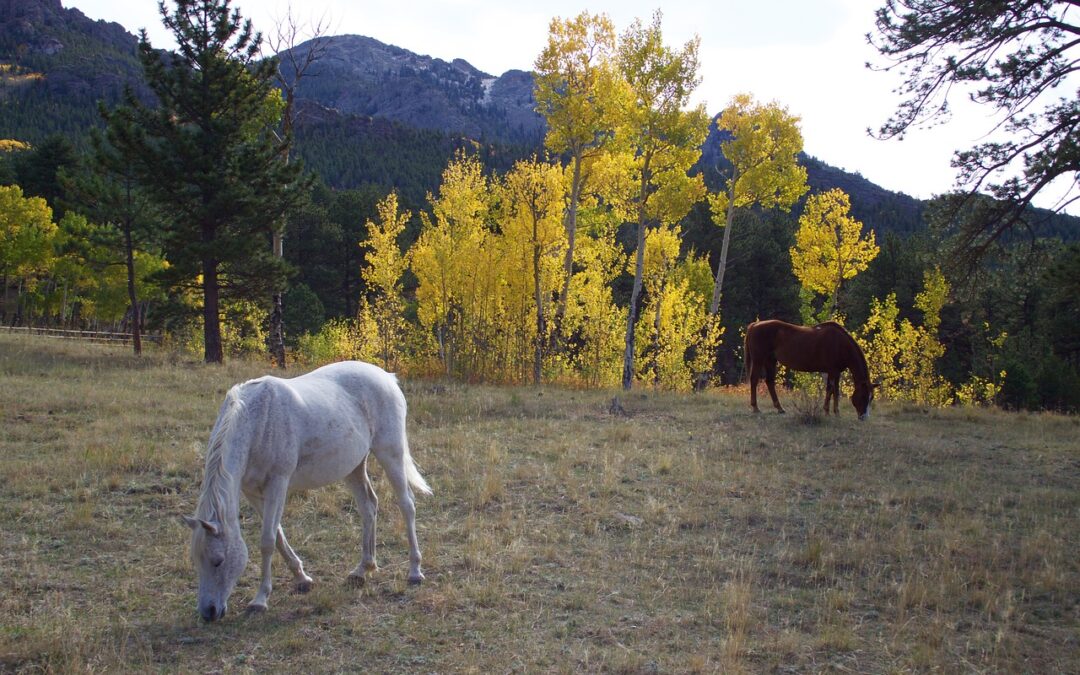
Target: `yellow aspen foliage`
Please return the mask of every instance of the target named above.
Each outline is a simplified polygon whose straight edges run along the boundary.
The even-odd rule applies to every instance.
[[[703,327],[707,321],[706,303],[711,287],[711,273],[706,260],[690,254],[680,261],[681,232],[673,227],[662,227],[648,232],[646,239],[644,284],[646,301],[642,313],[643,320],[637,325],[638,365],[637,377],[666,388],[684,390],[692,386],[692,365],[685,356],[700,340]]]
[[[436,342],[437,355],[447,373],[453,373],[458,352],[467,345],[461,344],[470,324],[475,323],[482,299],[478,297],[489,285],[491,271],[484,248],[488,232],[485,225],[489,213],[488,198],[488,183],[478,159],[459,152],[444,171],[438,197],[428,195],[434,217],[421,213],[422,227],[420,236],[410,251],[411,267],[418,280],[416,295],[418,317],[422,326],[429,331]]]
[[[372,356],[376,356],[386,370],[396,370],[399,358],[404,351],[407,325],[403,315],[405,303],[402,294],[401,278],[408,265],[408,258],[398,246],[397,240],[411,217],[411,211],[399,212],[397,194],[392,192],[377,204],[378,222],[367,221],[368,238],[360,245],[367,249],[365,256],[366,265],[360,272],[368,287],[369,297],[362,298],[358,318],[358,328],[363,334],[359,337],[374,346]]]
[[[1001,370],[996,378],[992,379],[972,374],[970,379],[957,388],[955,395],[956,401],[962,405],[969,406],[987,406],[992,405],[1003,387],[1007,371]]]
[[[401,277],[408,265],[407,257],[401,251],[396,241],[413,215],[409,211],[399,212],[398,200],[396,192],[392,192],[377,204],[378,222],[367,221],[366,226],[368,233],[367,241],[360,245],[368,249],[365,255],[366,267],[361,271],[362,277],[370,289],[380,294],[399,295],[401,287]]]
[[[617,131],[618,141],[632,159],[629,167],[637,186],[632,199],[636,223],[634,278],[626,327],[622,383],[623,389],[631,389],[636,370],[634,364],[638,317],[637,313],[643,283],[646,230],[652,226],[678,222],[705,193],[701,174],[688,175],[689,170],[700,156],[700,149],[708,130],[709,118],[702,105],[690,107],[691,94],[698,84],[698,52],[700,40],[696,37],[687,42],[681,51],[664,46],[661,25],[662,14],[657,10],[650,25],[635,21],[621,36],[617,51],[617,62],[631,94]]]
[[[948,299],[949,287],[943,273],[936,268],[925,272],[923,290],[916,296],[914,306],[923,313],[922,326],[915,328],[905,321],[903,345],[900,362],[901,370],[907,381],[910,399],[921,405],[943,406],[952,403],[952,392],[949,383],[937,373],[937,362],[945,353],[945,348],[938,338],[941,311]]]
[[[503,249],[500,258],[504,264],[500,276],[501,305],[507,310],[501,317],[501,331],[513,339],[512,355],[516,357],[514,379],[523,379],[524,373],[519,369],[531,360],[533,382],[540,383],[545,349],[550,337],[553,295],[563,286],[563,258],[567,245],[567,234],[562,224],[564,197],[563,173],[560,166],[533,160],[518,161],[498,185],[497,194],[499,203],[498,220],[501,232],[494,241]]]
[[[566,354],[567,361],[561,365],[571,370],[589,386],[614,386],[619,383],[622,370],[623,332],[626,320],[626,309],[618,307],[614,301],[611,284],[625,270],[627,258],[616,238],[620,219],[609,210],[593,205],[582,210],[577,262],[571,285],[573,292],[569,298],[563,328],[564,338],[575,346]]]
[[[613,127],[618,101],[616,92],[620,84],[614,68],[615,32],[613,21],[605,14],[593,15],[586,11],[571,19],[553,18],[550,24],[547,44],[534,64],[536,73],[534,96],[537,102],[537,111],[545,117],[547,129],[545,144],[552,153],[567,153],[573,158],[600,146]]]
[[[0,153],[12,153],[28,150],[32,147],[28,143],[14,139],[0,139]]]
[[[376,342],[372,337],[374,328],[367,316],[358,316],[356,320],[349,320],[337,318],[327,321],[317,333],[299,336],[297,343],[297,352],[313,364],[322,364],[345,360],[372,360],[374,355],[371,351]]]
[[[592,172],[591,165],[604,154],[613,137],[619,114],[624,105],[627,89],[615,66],[615,32],[613,23],[607,16],[583,12],[573,19],[556,18],[551,21],[547,45],[535,62],[534,94],[538,112],[545,117],[547,129],[544,145],[554,154],[567,157],[567,194],[564,211],[564,224],[567,242],[563,259],[563,285],[559,290],[551,324],[557,333],[551,343],[553,348],[562,336],[562,324],[570,298],[577,244],[578,212],[585,197]]]
[[[52,210],[44,199],[37,197],[24,197],[20,186],[0,186],[0,277],[22,278],[28,288],[32,288],[40,275],[45,274],[53,264],[55,259],[53,242],[59,228],[52,220]]]
[[[718,128],[730,135],[721,145],[721,149],[731,168],[725,179],[722,191],[708,195],[713,222],[725,229],[710,308],[710,314],[718,314],[727,264],[727,253],[736,209],[748,208],[756,204],[766,209],[777,208],[787,211],[807,190],[807,171],[796,162],[804,144],[798,118],[776,102],[765,104],[757,103],[751,94],[743,93],[734,96],[717,121]]]
[[[893,400],[903,400],[926,406],[944,406],[952,403],[953,393],[948,382],[937,373],[937,362],[946,352],[938,337],[941,310],[947,299],[949,288],[943,274],[937,269],[924,272],[924,288],[916,298],[915,305],[923,314],[923,323],[918,327],[906,319],[898,320],[899,314],[895,293],[889,295],[884,302],[872,299],[870,316],[856,338],[864,349],[872,380],[878,382],[878,395]]]
[[[724,156],[733,166],[724,183],[725,190],[709,197],[715,221],[726,220],[729,207],[742,208],[758,205],[766,209],[779,208],[786,211],[807,191],[807,170],[796,162],[804,145],[798,118],[777,102],[759,103],[748,93],[740,93],[733,97],[717,121],[717,127],[731,135],[720,144]]]
[[[889,399],[897,399],[900,395],[900,375],[898,363],[898,357],[900,350],[900,339],[898,325],[899,309],[896,303],[896,293],[891,293],[882,301],[876,298],[872,299],[869,316],[856,338],[863,349],[866,358],[871,380],[878,383],[876,395]]]
[[[861,236],[863,224],[849,215],[850,201],[848,195],[838,188],[808,197],[799,222],[795,245],[790,251],[794,273],[804,288],[829,298],[829,314],[834,313],[842,283],[866,269],[879,252],[873,231]]]

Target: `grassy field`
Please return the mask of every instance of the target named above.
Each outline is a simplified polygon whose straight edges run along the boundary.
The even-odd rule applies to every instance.
[[[230,384],[268,372],[266,365],[240,362],[217,368],[160,352],[137,361],[119,348],[0,336],[0,671],[458,672],[727,672],[1080,671],[1080,418],[882,405],[861,425],[848,405],[837,420],[749,413],[746,389],[691,395],[483,387],[405,380],[413,454],[436,494],[418,501],[418,526],[428,580],[419,588],[406,586],[407,552],[400,518],[380,470],[372,471],[382,503],[378,544],[381,569],[362,590],[345,585],[345,576],[359,559],[359,517],[344,485],[293,496],[287,507],[284,526],[317,586],[306,596],[288,592],[289,573],[278,557],[269,613],[250,617],[239,611],[257,590],[256,564],[249,563],[224,621],[205,625],[195,615],[195,575],[188,557],[189,533],[178,517],[194,510],[202,472],[202,453],[220,401]],[[258,519],[246,505],[241,520],[256,558]],[[609,411],[617,393],[626,415]]]

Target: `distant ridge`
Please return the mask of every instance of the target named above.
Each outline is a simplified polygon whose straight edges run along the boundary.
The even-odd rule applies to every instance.
[[[126,85],[143,92],[142,70],[137,58],[137,38],[126,31],[120,24],[90,19],[77,9],[65,9],[58,0],[0,0],[0,64],[6,65],[9,77],[0,78],[0,138],[15,138],[35,143],[56,132],[75,138],[83,136],[89,127],[100,123],[96,104],[100,99],[112,104],[119,100]]]
[[[507,144],[540,145],[544,132],[543,118],[535,112],[532,74],[513,69],[497,77],[484,73],[460,58],[450,62],[414,53],[364,36],[346,35],[327,38],[322,43],[323,53],[301,81],[297,96],[344,113],[386,118],[417,128],[464,135],[477,140]],[[313,45],[308,42],[294,48],[302,58]]]
[[[324,38],[326,50],[305,75],[298,90],[301,114],[297,129],[297,154],[332,187],[346,188],[369,183],[398,189],[414,208],[421,206],[426,192],[437,189],[443,167],[457,148],[468,147],[479,152],[487,167],[505,170],[517,159],[541,152],[545,121],[534,109],[533,74],[515,69],[493,77],[459,58],[448,62],[355,34]],[[100,124],[97,101],[115,105],[127,85],[147,96],[137,55],[137,38],[117,23],[90,20],[78,9],[64,8],[59,0],[0,0],[0,136],[36,143],[53,133],[63,134],[81,145],[89,128]],[[875,229],[908,234],[923,229],[924,202],[886,188],[813,157],[803,155],[812,191],[840,187],[851,195],[853,215]],[[715,183],[722,136],[713,124],[698,166],[709,183]],[[1080,218],[1056,214],[1048,218],[1045,233],[1074,239],[1080,236]],[[301,54],[312,48],[311,41],[294,48]]]

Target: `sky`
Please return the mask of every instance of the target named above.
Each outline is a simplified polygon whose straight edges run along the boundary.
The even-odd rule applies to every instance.
[[[861,175],[883,187],[925,199],[955,186],[955,170],[949,165],[954,151],[983,141],[1001,119],[955,95],[950,101],[954,117],[946,124],[910,132],[904,139],[877,140],[866,132],[884,123],[902,99],[894,91],[902,82],[899,73],[868,70],[866,62],[884,65],[882,58],[867,42],[866,34],[874,30],[874,12],[885,0],[652,0],[544,0],[309,0],[292,4],[292,15],[302,24],[327,23],[331,35],[356,34],[444,60],[462,58],[486,73],[498,75],[510,69],[531,70],[547,39],[549,23],[553,17],[571,18],[583,11],[609,14],[619,33],[638,18],[647,23],[658,6],[662,9],[664,42],[679,47],[698,35],[701,83],[694,99],[716,115],[736,93],[749,92],[760,101],[776,101],[800,117],[805,152],[827,163]],[[118,22],[133,33],[145,27],[154,47],[173,48],[173,42],[161,24],[156,0],[62,0],[66,7],[75,6],[91,18]],[[267,34],[289,13],[289,0],[234,0],[233,6]],[[1052,207],[1064,191],[1047,190],[1036,205]],[[1080,205],[1074,204],[1068,211],[1080,216]]]

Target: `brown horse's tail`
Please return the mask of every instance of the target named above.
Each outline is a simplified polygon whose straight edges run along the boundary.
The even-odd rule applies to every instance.
[[[744,336],[744,352],[743,375],[748,378],[751,372],[752,374],[753,359],[750,346],[750,332],[757,322],[751,322],[747,327]]]

